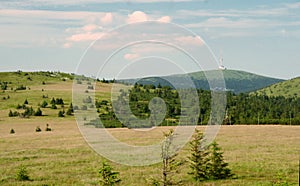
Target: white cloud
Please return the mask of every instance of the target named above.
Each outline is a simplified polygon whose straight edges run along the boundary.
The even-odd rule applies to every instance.
[[[129,60],[129,61],[134,60],[140,57],[140,55],[135,53],[128,53],[124,55],[124,59]]]
[[[101,18],[101,23],[105,24],[103,25],[109,24],[113,21],[113,17],[112,13],[106,13],[104,17]]]
[[[72,42],[77,42],[92,41],[96,40],[100,38],[105,35],[104,33],[100,32],[94,33],[89,32],[85,33],[75,34],[67,38],[66,40]]]
[[[171,22],[171,17],[169,16],[164,16],[160,18],[156,21],[168,23]]]
[[[196,46],[203,46],[204,44],[204,42],[200,37],[196,36],[181,36],[183,37],[179,37],[175,38],[175,41],[179,42],[181,45]]]
[[[133,12],[134,13],[128,15],[127,23],[131,23],[140,22],[148,21],[149,19],[148,15],[145,13],[141,11],[137,11]]]
[[[86,32],[90,32],[98,29],[100,27],[94,24],[89,24],[84,26],[83,25],[82,30]]]

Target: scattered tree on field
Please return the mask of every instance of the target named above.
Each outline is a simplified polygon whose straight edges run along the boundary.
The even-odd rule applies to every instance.
[[[190,164],[191,171],[189,173],[193,178],[195,181],[199,181],[206,180],[209,178],[208,175],[208,169],[207,171],[208,165],[208,160],[209,162],[208,156],[209,154],[206,146],[202,145],[204,144],[204,135],[200,131],[196,129],[192,139],[190,143],[190,156],[188,157]]]
[[[107,186],[112,186],[121,182],[121,179],[119,177],[119,172],[113,171],[113,169],[107,162],[103,161],[102,164],[102,166],[99,171],[100,181],[100,185]]]

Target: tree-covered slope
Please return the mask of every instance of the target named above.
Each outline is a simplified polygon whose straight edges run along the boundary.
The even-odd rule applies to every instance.
[[[300,97],[300,77],[298,77],[293,79],[281,82],[275,84],[262,89],[257,91],[258,94],[261,94],[271,96],[282,96],[291,98],[294,97]]]
[[[240,93],[251,92],[271,85],[282,81],[284,81],[280,79],[272,78],[259,75],[243,71],[233,70],[224,70],[222,71],[226,85],[226,89],[230,90],[236,93]],[[213,78],[214,74],[218,71],[205,71],[207,72],[199,71],[201,72],[196,72],[188,74],[188,76],[182,75],[176,75],[161,77],[151,77],[142,79],[137,83],[144,84],[152,84],[156,86],[160,84],[163,86],[172,86],[167,80],[171,82],[176,82],[176,84],[183,87],[188,86],[184,82],[184,78],[191,78],[197,88],[199,89],[210,90],[209,85],[207,80],[206,75]],[[131,83],[136,81],[132,79],[130,80],[123,80],[126,82]]]

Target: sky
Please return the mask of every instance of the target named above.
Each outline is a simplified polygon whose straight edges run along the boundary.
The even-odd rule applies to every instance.
[[[131,73],[144,69],[143,74],[150,75],[154,71],[167,74],[218,68],[218,63],[211,66],[206,64],[216,62],[222,57],[224,66],[229,69],[242,70],[262,75],[285,79],[289,79],[300,76],[300,0],[253,0],[249,1],[233,0],[76,0],[0,0],[0,53],[1,61],[0,71],[36,71],[43,70],[82,73],[96,76],[115,77],[123,73]],[[194,66],[192,59],[197,59],[201,68]],[[110,61],[104,62],[110,57]]]

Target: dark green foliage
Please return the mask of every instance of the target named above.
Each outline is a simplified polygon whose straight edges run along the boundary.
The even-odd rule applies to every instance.
[[[34,112],[34,116],[42,116],[42,110],[39,108]]]
[[[89,95],[87,98],[83,99],[83,103],[92,103],[92,99]]]
[[[26,86],[21,85],[17,87],[16,90],[26,90]]]
[[[16,131],[12,128],[10,131],[10,134],[14,134],[15,132]]]
[[[57,109],[57,107],[55,103],[51,105],[51,109]]]
[[[0,84],[1,90],[7,90],[8,84],[7,86],[8,82],[1,82],[0,80]]]
[[[223,152],[221,152],[221,149],[215,141],[209,146],[209,151],[210,155],[208,165],[208,171],[209,179],[215,180],[220,179],[224,179],[232,177],[233,175],[228,167],[228,163],[225,162],[223,156]]]
[[[35,130],[37,132],[41,132],[42,131],[40,127],[38,125]]]
[[[24,102],[25,106],[27,104],[29,104],[27,98]]]
[[[87,106],[86,105],[82,105],[81,110],[87,110]]]
[[[190,143],[190,154],[189,158],[191,171],[189,173],[193,178],[194,180],[198,182],[206,180],[215,180],[222,179],[231,178],[233,175],[228,167],[228,163],[225,162],[223,156],[223,152],[221,152],[221,149],[215,141],[208,146],[205,146],[204,135],[198,130],[194,133],[193,138]]]
[[[72,103],[70,103],[70,105],[66,113],[68,115],[72,115],[74,111]]]
[[[92,90],[94,89],[93,85],[89,85],[87,88],[87,89]]]
[[[24,112],[19,114],[19,116],[23,118],[27,118],[33,115],[34,115],[35,112],[34,111],[32,107],[26,107]]]
[[[26,109],[26,105],[25,104],[21,105],[19,103],[16,107],[16,109]]]
[[[224,124],[300,124],[300,98],[286,98],[282,96],[274,97],[269,97],[265,95],[256,95],[242,94],[236,95],[232,93],[227,93],[227,117]]]
[[[190,164],[191,171],[189,173],[193,178],[195,181],[199,181],[206,180],[209,178],[208,169],[208,160],[209,162],[208,156],[209,154],[205,145],[204,147],[204,135],[200,131],[196,129],[195,133],[190,143],[190,156],[188,157]]]
[[[112,186],[121,182],[121,179],[119,177],[119,172],[117,172],[113,171],[113,169],[107,162],[103,161],[102,163],[102,167],[99,169],[100,185],[107,186]]]
[[[64,102],[62,98],[55,98],[57,99],[53,98],[52,99],[50,102],[51,105],[55,104],[60,105],[64,105]]]
[[[10,109],[8,116],[10,117],[14,117],[19,116],[19,113],[16,111],[12,112]]]
[[[44,100],[41,105],[42,108],[46,108],[48,104],[47,101]]]
[[[61,111],[61,109],[58,113],[58,117],[64,117],[64,111]]]
[[[52,130],[49,126],[49,124],[46,124],[45,132],[46,131],[52,131]]]
[[[27,167],[21,166],[16,173],[16,179],[19,181],[28,181],[30,180],[27,169],[25,168]]]

